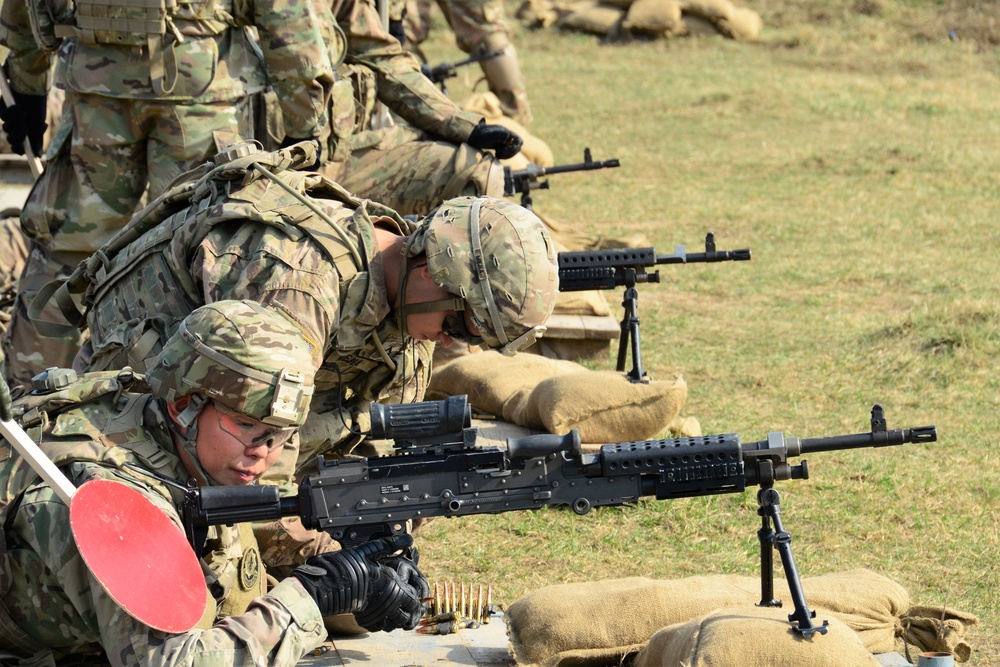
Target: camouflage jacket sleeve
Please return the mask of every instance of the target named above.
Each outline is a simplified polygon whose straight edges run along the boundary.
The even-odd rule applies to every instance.
[[[336,0],[335,9],[337,21],[347,34],[347,49],[346,62],[366,66],[374,72],[377,78],[377,94],[380,101],[414,127],[446,140],[454,142],[465,142],[476,125],[483,119],[481,115],[463,111],[422,74],[417,60],[402,48],[398,41],[382,29],[377,11],[371,0]]]
[[[327,126],[327,105],[334,80],[332,62],[323,33],[322,24],[333,20],[329,12],[319,9],[319,3],[290,0],[257,0],[254,7],[254,22],[257,28],[268,77],[280,103],[285,131],[288,136],[300,139],[318,137]]]
[[[47,485],[39,485],[28,490],[14,520],[13,531],[24,548],[19,549],[11,571],[16,583],[6,598],[14,619],[37,640],[60,653],[93,652],[100,644],[112,665],[147,665],[154,667],[181,665],[219,666],[227,665],[293,665],[325,639],[326,631],[317,606],[294,578],[283,581],[268,594],[254,600],[244,615],[224,618],[209,629],[172,634],[150,628],[125,613],[97,581],[86,566],[69,531],[69,510]],[[39,599],[47,600],[43,608],[35,604]],[[162,508],[164,498],[160,497],[156,504]]]
[[[50,74],[55,54],[40,48],[33,36],[26,0],[8,0],[0,4],[0,44],[10,49],[4,68],[12,88],[20,93],[38,95],[45,95],[51,85]]]

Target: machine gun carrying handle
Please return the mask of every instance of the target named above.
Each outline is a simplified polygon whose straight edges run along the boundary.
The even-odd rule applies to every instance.
[[[547,434],[530,435],[519,438],[508,438],[507,443],[508,455],[512,458],[523,459],[546,456],[564,451],[569,452],[575,456],[581,452],[581,443],[578,429],[573,429],[565,435]]]

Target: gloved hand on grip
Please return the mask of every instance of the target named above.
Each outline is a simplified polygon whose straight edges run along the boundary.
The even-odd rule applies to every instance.
[[[4,100],[0,100],[0,120],[2,120],[2,127],[13,152],[19,155],[25,155],[25,141],[27,140],[34,157],[42,157],[44,134],[47,127],[46,119],[47,99],[45,95],[29,95],[11,91],[14,98],[14,105],[8,107]]]
[[[409,534],[372,541],[361,546],[322,554],[307,559],[305,564],[295,569],[292,573],[316,602],[322,615],[327,616],[353,612],[359,625],[370,631],[390,631],[397,628],[414,629],[423,614],[423,599],[429,595],[429,586],[414,562],[402,557],[387,558],[393,554],[412,545],[413,538]]]
[[[370,604],[364,609],[355,613],[355,618],[359,625],[371,631],[383,630],[387,632],[399,628],[409,630],[415,627],[424,614],[424,600],[430,597],[430,588],[426,579],[417,568],[419,557],[416,547],[411,546],[403,556],[390,557],[383,561],[380,572],[385,578],[380,582],[376,582],[376,587],[382,593],[373,595]]]
[[[523,141],[521,137],[509,129],[501,125],[493,125],[480,121],[470,135],[466,142],[471,146],[480,150],[493,149],[497,158],[502,159],[507,159],[512,157],[520,151]]]

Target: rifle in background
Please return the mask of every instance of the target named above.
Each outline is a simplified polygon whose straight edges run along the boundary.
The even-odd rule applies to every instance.
[[[672,255],[658,255],[653,247],[590,250],[562,252],[558,254],[559,291],[603,290],[624,287],[623,305],[625,312],[622,320],[616,370],[623,373],[628,347],[632,350],[632,370],[626,375],[632,383],[649,382],[642,366],[639,329],[640,322],[637,312],[638,291],[636,285],[642,283],[660,283],[659,270],[646,271],[658,265],[704,263],[731,261],[747,261],[751,259],[750,248],[730,251],[717,250],[714,234],[708,233],[705,240],[705,253],[687,253],[684,245],[677,245]]]
[[[514,170],[509,167],[504,167],[504,196],[510,196],[520,193],[521,197],[520,205],[530,210],[532,206],[531,191],[538,189],[549,189],[549,182],[540,180],[545,176],[564,173],[595,170],[620,167],[620,159],[612,159],[601,161],[593,161],[589,147],[584,149],[584,160],[580,163],[542,167],[532,164],[521,170]]]
[[[463,67],[471,64],[488,60],[498,57],[504,53],[502,49],[470,57],[464,60],[455,62],[445,62],[433,67],[428,64],[421,65],[421,73],[429,79],[435,84],[438,85],[443,93],[447,95],[447,90],[446,83],[447,79],[457,76],[457,68]]]

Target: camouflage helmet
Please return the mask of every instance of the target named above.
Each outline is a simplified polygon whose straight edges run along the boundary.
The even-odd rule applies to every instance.
[[[299,426],[305,421],[313,391],[314,364],[311,347],[294,324],[277,313],[254,302],[233,300],[217,302],[199,307],[186,317],[149,366],[147,380],[154,395],[171,402],[189,395],[202,395],[229,409],[270,425],[285,428]]]
[[[505,200],[486,197],[461,197],[448,200],[426,218],[415,234],[407,254],[411,256],[424,252],[431,278],[437,286],[460,298],[468,307],[485,343],[508,356],[527,347],[545,332],[544,324],[553,310],[558,289],[558,270],[554,246],[547,229],[540,219],[524,207]]]

